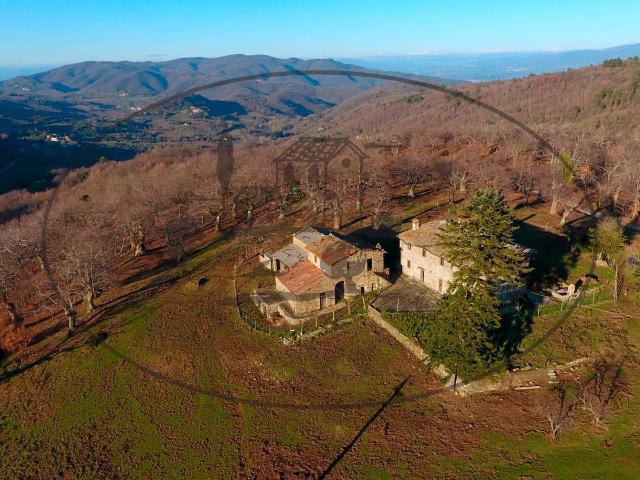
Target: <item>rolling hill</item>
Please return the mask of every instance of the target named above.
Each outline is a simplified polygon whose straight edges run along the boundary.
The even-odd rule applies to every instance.
[[[593,137],[604,136],[635,150],[640,133],[637,120],[640,109],[640,61],[633,59],[616,66],[594,66],[557,73],[531,77],[458,86],[457,90],[509,114],[550,139],[554,144],[563,145],[569,150],[575,149],[576,138],[585,143]],[[437,92],[391,83],[362,93],[335,107],[322,116],[310,117],[299,122],[294,133],[321,129],[328,135],[344,135],[374,138],[379,135],[403,135],[409,132],[423,143],[434,137],[443,136],[461,139],[470,135],[512,139],[516,129],[493,114],[460,99]]]
[[[240,139],[280,138],[286,136],[298,119],[329,109],[371,88],[382,84],[379,80],[349,76],[302,76],[262,79],[229,85],[190,96],[143,117],[137,123],[129,125],[115,140],[117,149],[100,150],[100,154],[94,154],[96,149],[63,148],[45,141],[48,135],[68,136],[80,145],[103,143],[104,139],[95,136],[95,127],[109,127],[115,121],[161,98],[213,81],[261,73],[321,69],[354,71],[362,68],[328,59],[311,60],[281,59],[263,55],[232,55],[218,58],[187,58],[161,62],[87,62],[60,67],[44,72],[0,82],[0,134],[5,140],[0,143],[0,171],[6,173],[0,184],[0,193],[15,188],[39,189],[48,185],[54,168],[92,165],[102,154],[113,160],[129,158],[138,151],[163,144],[206,143],[222,128],[222,122],[231,122]],[[442,83],[438,78],[431,81]]]
[[[264,55],[231,55],[218,58],[186,58],[162,62],[86,62],[61,67],[41,73],[0,82],[0,95],[27,99],[37,97],[63,99],[68,102],[81,102],[91,99],[120,105],[126,97],[151,97],[161,95],[170,95],[215,80],[261,73],[315,69],[362,70],[362,68],[328,59],[304,60],[294,58],[280,59]],[[322,109],[340,102],[381,82],[375,80],[351,77],[327,77],[321,78],[289,77],[280,79],[258,80],[232,85],[203,94],[208,97],[226,100],[250,96],[267,99],[267,103],[278,105],[299,104]],[[290,112],[297,113],[292,105]]]

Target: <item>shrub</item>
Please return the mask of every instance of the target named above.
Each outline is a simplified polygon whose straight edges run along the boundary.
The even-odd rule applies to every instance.
[[[608,68],[612,68],[624,66],[625,62],[620,58],[614,58],[612,59],[608,59],[603,61],[602,65]]]
[[[426,326],[432,317],[430,312],[401,312],[395,313],[383,312],[383,317],[389,321],[405,335],[410,338],[420,339],[421,335],[425,330]]]
[[[622,92],[618,90],[609,88],[603,88],[597,93],[596,98],[596,103],[601,110],[605,109],[609,106],[619,106],[622,102]]]
[[[418,94],[413,94],[405,97],[403,99],[406,103],[410,104],[417,103],[423,100],[424,98],[422,95]]]
[[[460,105],[462,100],[462,96],[461,92],[459,92],[455,91],[446,96],[447,100],[448,101],[452,103],[456,106]]]
[[[638,70],[631,85],[630,92],[630,99],[633,101],[640,102],[640,70]]]

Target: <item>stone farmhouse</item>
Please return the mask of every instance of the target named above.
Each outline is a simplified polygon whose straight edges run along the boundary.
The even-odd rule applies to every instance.
[[[456,268],[444,259],[444,250],[438,245],[439,240],[438,234],[445,225],[447,220],[440,220],[420,224],[420,220],[416,218],[412,222],[412,228],[399,234],[400,244],[400,254],[402,273],[406,276],[423,283],[432,290],[442,293],[446,290]]]
[[[446,224],[446,220],[440,220],[428,222],[421,224],[417,218],[412,221],[412,228],[398,235],[400,242],[400,258],[402,274],[423,284],[432,290],[441,294],[446,291],[457,267],[446,260],[444,250],[439,244],[439,234]],[[512,287],[504,285],[499,288],[498,295],[503,304],[503,309],[510,309],[517,301],[523,291],[521,287]],[[514,248],[520,249],[525,256],[527,265],[532,254],[532,250],[514,244]]]
[[[268,316],[277,313],[286,318],[303,317],[311,312],[326,309],[336,304],[346,297],[353,297],[374,290],[382,289],[390,285],[384,266],[384,251],[379,245],[375,246],[368,245],[359,240],[347,237],[342,237],[321,228],[307,227],[293,235],[292,242],[276,252],[261,254],[259,258],[262,265],[276,273],[275,286],[255,290],[252,298],[260,310]]]

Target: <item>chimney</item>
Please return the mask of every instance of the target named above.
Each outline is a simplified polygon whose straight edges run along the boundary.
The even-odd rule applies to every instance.
[[[418,218],[414,218],[412,221],[412,230],[416,230],[419,229],[420,225],[420,221]]]

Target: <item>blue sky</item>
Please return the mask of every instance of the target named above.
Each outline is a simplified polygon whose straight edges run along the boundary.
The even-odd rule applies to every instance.
[[[640,42],[640,0],[597,1],[593,0],[488,0],[484,1],[456,0],[395,0],[318,0],[314,1],[268,0],[257,1],[239,0],[0,0],[0,65],[59,64],[90,60],[161,60],[192,56],[212,57],[235,53],[263,53],[279,57],[350,57],[380,55],[513,51],[597,48]]]

